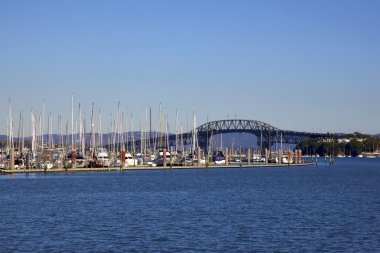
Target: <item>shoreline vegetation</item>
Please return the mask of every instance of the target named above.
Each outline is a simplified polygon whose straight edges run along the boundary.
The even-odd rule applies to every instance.
[[[302,153],[308,156],[316,155],[323,156],[348,157],[380,157],[380,137],[372,136],[356,132],[352,134],[342,135],[338,137],[331,137],[323,139],[306,139],[302,141],[297,144],[296,149],[302,150]]]

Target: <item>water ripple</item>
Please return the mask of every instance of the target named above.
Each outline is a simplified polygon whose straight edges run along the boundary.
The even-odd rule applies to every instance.
[[[373,252],[380,248],[380,210],[379,189],[380,176],[379,163],[368,163],[355,159],[342,161],[333,167],[322,167],[267,169],[160,171],[117,173],[17,176],[12,178],[0,176],[0,211],[2,215],[0,220],[1,252],[212,252],[287,252],[291,251],[326,252],[348,251]]]

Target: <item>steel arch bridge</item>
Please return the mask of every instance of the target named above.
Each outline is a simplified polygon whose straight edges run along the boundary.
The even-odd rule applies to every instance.
[[[319,138],[326,137],[328,134],[315,133],[299,132],[286,130],[282,130],[261,121],[254,120],[236,119],[230,120],[221,120],[209,122],[202,125],[197,128],[197,134],[198,138],[199,146],[203,147],[207,146],[208,139],[212,136],[216,134],[227,133],[240,133],[244,132],[253,134],[257,136],[259,146],[261,144],[265,147],[270,147],[270,145],[277,142],[278,144],[282,140],[283,143],[293,144],[297,144],[302,140],[308,138]]]
[[[203,149],[207,149],[208,142],[212,137],[213,135],[229,133],[240,133],[244,132],[256,135],[258,144],[261,147],[270,149],[271,144],[278,143],[282,140],[283,143],[292,144],[298,144],[301,140],[309,138],[323,138],[331,136],[331,134],[301,132],[286,130],[282,130],[261,121],[241,119],[229,119],[227,120],[220,120],[208,122],[196,128],[195,133],[197,138],[198,146]],[[162,145],[164,146],[170,145],[168,147],[182,145],[192,145],[194,131],[180,135],[172,134],[168,136],[167,143]],[[136,140],[134,146],[139,149],[140,141]],[[149,143],[154,143],[153,138]],[[127,144],[131,146],[131,143]]]

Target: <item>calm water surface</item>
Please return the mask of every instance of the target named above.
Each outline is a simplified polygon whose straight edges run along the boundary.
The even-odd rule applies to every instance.
[[[292,251],[371,252],[380,251],[380,159],[338,159],[332,168],[320,163],[318,167],[288,168],[234,169],[153,171],[45,175],[39,174],[8,176],[0,176],[0,252],[195,252],[287,252]]]

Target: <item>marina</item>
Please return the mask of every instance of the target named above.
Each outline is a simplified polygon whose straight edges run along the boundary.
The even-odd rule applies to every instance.
[[[108,130],[104,131],[102,115],[95,107],[93,102],[91,106],[90,125],[86,124],[85,112],[80,103],[78,107],[74,106],[74,95],[71,95],[71,120],[66,120],[66,128],[64,132],[62,117],[58,115],[57,125],[53,128],[53,116],[49,112],[47,122],[45,116],[46,105],[44,100],[41,113],[33,110],[30,115],[30,128],[29,137],[25,136],[25,130],[26,120],[21,112],[19,116],[18,129],[14,125],[11,98],[8,103],[7,134],[7,141],[1,143],[0,156],[0,168],[2,173],[64,172],[134,170],[169,168],[181,169],[196,168],[229,167],[262,167],[300,165],[309,165],[304,163],[302,150],[293,148],[300,141],[311,136],[322,138],[325,134],[310,133],[281,130],[261,121],[237,119],[213,121],[197,126],[196,111],[192,112],[192,126],[190,131],[183,131],[183,124],[180,119],[178,109],[176,112],[174,134],[169,131],[168,113],[159,105],[155,132],[152,128],[153,120],[151,108],[145,110],[145,117],[140,117],[139,130],[135,130],[132,113],[128,116],[122,111],[120,102],[117,103],[116,117],[109,116],[108,125]],[[233,142],[229,143],[223,142],[223,134],[249,132],[257,137],[257,143],[248,143],[238,146]],[[292,148],[284,146],[287,144],[294,144]],[[14,132],[18,133],[16,138]]]
[[[1,173],[27,173],[40,172],[47,173],[95,171],[142,170],[174,168],[179,169],[227,167],[275,167],[309,165],[317,161],[320,154],[333,165],[334,158],[345,157],[344,153],[360,157],[375,158],[379,156],[379,138],[364,135],[357,133],[342,138],[341,134],[300,132],[289,130],[283,130],[261,121],[242,119],[226,119],[211,121],[197,126],[196,111],[192,111],[192,122],[191,130],[183,131],[183,124],[176,110],[174,134],[169,131],[168,113],[159,104],[157,122],[153,120],[151,108],[145,110],[145,117],[140,118],[138,132],[135,128],[132,113],[126,117],[118,101],[115,119],[111,115],[108,121],[108,130],[104,131],[102,116],[101,112],[96,113],[95,103],[91,104],[90,127],[86,123],[85,113],[80,103],[75,111],[74,96],[71,96],[71,120],[66,120],[66,128],[64,132],[62,119],[59,114],[55,131],[53,125],[53,117],[50,112],[45,123],[45,100],[42,109],[42,113],[33,110],[30,115],[30,128],[29,137],[25,137],[25,117],[20,113],[16,139],[12,108],[12,103],[9,98],[8,107],[7,130],[6,141],[0,142],[0,167]],[[257,140],[237,145],[232,138],[231,144],[223,140],[223,135],[247,133],[254,135]],[[311,163],[305,163],[303,151],[311,158]],[[154,122],[157,129],[151,129]],[[360,143],[355,146],[351,143]]]
[[[234,119],[211,121],[197,126],[195,110],[192,114],[192,131],[184,131],[177,110],[175,120],[175,133],[169,133],[168,114],[159,106],[156,130],[152,131],[152,109],[146,110],[145,119],[141,118],[139,123],[140,127],[139,131],[135,131],[132,114],[127,118],[121,109],[120,101],[117,105],[116,118],[110,117],[108,131],[103,131],[103,122],[101,113],[96,114],[95,103],[91,104],[90,128],[87,127],[85,113],[79,103],[78,111],[74,111],[74,97],[72,96],[71,121],[67,121],[65,134],[62,125],[62,118],[58,114],[57,131],[54,132],[51,113],[48,114],[47,129],[45,129],[45,101],[41,113],[31,111],[30,126],[30,137],[25,137],[25,120],[20,112],[17,139],[14,135],[14,128],[11,99],[8,104],[7,141],[1,143],[0,152],[0,167],[1,173],[27,173],[40,172],[47,173],[95,171],[143,170],[172,168],[179,169],[226,167],[270,167],[299,166],[310,165],[317,161],[320,154],[312,147],[318,145],[324,157],[332,165],[335,157],[346,157],[340,153],[347,147],[341,145],[352,146],[349,139],[344,139],[347,144],[339,143],[340,134],[299,132],[288,130],[282,130],[258,120]],[[362,145],[362,149],[372,151],[372,153],[360,153],[357,148],[354,154],[359,157],[378,158],[378,138],[361,135],[355,133],[350,137],[354,143],[360,137],[360,143],[371,142],[371,150]],[[223,142],[223,134],[240,134],[247,133],[256,136],[256,142],[247,142],[241,145]],[[305,163],[304,157],[311,158],[311,163]],[[324,143],[329,143],[329,147],[323,147]],[[71,122],[71,131],[68,130]],[[308,154],[303,154],[304,149]]]

